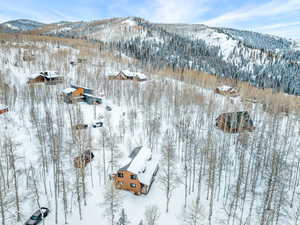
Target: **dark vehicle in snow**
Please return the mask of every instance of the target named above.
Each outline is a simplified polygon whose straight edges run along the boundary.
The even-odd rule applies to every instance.
[[[103,121],[101,120],[98,120],[94,121],[94,123],[92,125],[93,128],[102,127],[103,125]]]
[[[45,217],[47,217],[50,211],[48,208],[42,207],[34,213],[30,218],[30,219],[27,220],[24,225],[36,225],[40,223]]]

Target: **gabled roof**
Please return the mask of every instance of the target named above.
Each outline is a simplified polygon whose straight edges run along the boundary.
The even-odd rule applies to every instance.
[[[152,153],[150,149],[142,146],[138,146],[140,147],[136,147],[130,154],[129,157],[130,161],[126,165],[119,169],[119,171],[128,171],[132,173],[137,175],[140,182],[147,185],[150,185],[152,178],[153,174],[158,166],[158,160],[156,157],[152,157]]]
[[[122,70],[121,72],[127,77],[134,78],[132,77],[136,77],[142,80],[147,79],[147,78],[144,74],[137,72],[133,72],[126,70]]]
[[[137,174],[145,170],[146,165],[146,161],[151,158],[152,152],[151,154],[151,150],[142,146],[139,146],[133,150],[129,156],[130,160],[131,158],[130,162],[121,168],[119,169],[122,170],[126,170],[131,172],[135,174]]]
[[[64,94],[69,94],[74,92],[75,91],[77,90],[74,88],[67,88],[62,91]]]
[[[59,75],[57,71],[43,71],[39,73],[46,78],[53,78],[62,77],[62,75]]]
[[[71,83],[70,87],[73,88],[77,89],[80,88],[84,89],[84,91],[86,94],[90,94],[94,93],[94,90],[90,88],[78,85],[72,84]]]

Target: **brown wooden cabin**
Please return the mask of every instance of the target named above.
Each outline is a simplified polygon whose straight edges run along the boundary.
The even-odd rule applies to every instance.
[[[8,107],[4,105],[0,105],[0,114],[4,114],[4,113],[8,112]]]
[[[84,152],[81,155],[74,158],[74,167],[77,168],[85,168],[89,162],[90,163],[94,158],[94,154],[90,151],[88,150]]]
[[[214,91],[216,93],[224,96],[235,97],[239,96],[239,90],[236,88],[225,85],[217,87]]]
[[[39,83],[54,84],[62,83],[64,81],[64,77],[60,75],[58,75],[57,71],[46,71],[42,72],[38,73],[40,74],[32,75],[32,78],[29,78],[27,82],[29,84]]]
[[[97,96],[93,96],[94,90],[92,89],[76,85],[71,85],[71,87],[63,90],[62,95],[64,97],[64,101],[67,103],[74,103],[80,101],[86,102],[88,104],[101,104],[102,102],[102,98]]]
[[[113,80],[127,80],[142,81],[146,81],[147,79],[147,78],[144,74],[135,72],[133,72],[126,70],[122,70],[124,71],[120,71],[117,75],[108,75],[108,79]]]
[[[158,160],[152,158],[151,150],[150,150],[141,146],[136,148],[135,148],[129,156],[130,160],[127,164],[118,170],[116,174],[112,174],[112,178],[117,189],[127,190],[137,195],[143,194],[147,194],[151,187],[158,170]]]
[[[216,118],[216,127],[224,131],[225,132],[232,133],[236,133],[244,131],[251,131],[255,130],[255,127],[253,126],[253,122],[248,112],[246,111],[239,111],[241,112],[236,112],[224,113],[220,115]]]

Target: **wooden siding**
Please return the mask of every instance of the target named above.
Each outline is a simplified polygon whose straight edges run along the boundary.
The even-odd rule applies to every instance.
[[[45,78],[41,75],[38,76],[32,79],[29,79],[27,83],[31,84],[34,83],[40,83],[45,82]]]
[[[4,114],[4,113],[8,112],[8,111],[7,107],[6,109],[0,109],[0,114]]]
[[[113,177],[116,187],[116,188],[120,189],[127,190],[134,193],[135,194],[140,195],[142,192],[142,185],[138,179],[131,179],[131,175],[136,175],[128,171],[118,171],[118,173],[123,173],[123,177],[118,177],[118,174],[115,174]],[[135,184],[136,186],[137,187],[133,187],[129,185],[131,184]]]
[[[82,96],[84,93],[84,88],[77,88],[77,90],[72,93],[72,97]]]

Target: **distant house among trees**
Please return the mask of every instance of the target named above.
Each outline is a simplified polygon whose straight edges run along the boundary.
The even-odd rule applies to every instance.
[[[226,85],[222,85],[224,86],[220,86],[215,89],[214,92],[218,94],[226,96],[235,97],[239,96],[239,90],[237,88],[228,86]]]
[[[82,101],[87,103],[88,104],[101,104],[102,102],[102,97],[96,96],[94,94],[94,90],[89,88],[77,85],[70,85],[70,87],[63,90],[62,94],[66,103],[72,103]]]
[[[255,130],[252,119],[247,111],[242,111],[238,112],[234,112],[224,113],[218,116],[216,120],[216,127],[224,131],[224,132],[235,133],[245,131],[251,131]]]
[[[62,83],[64,81],[64,77],[61,75],[59,75],[57,71],[44,71],[37,74],[32,74],[28,80],[27,83],[29,84],[38,83],[42,83],[53,84]]]
[[[142,73],[137,72],[133,72],[126,70],[122,70],[116,75],[113,74],[109,75],[108,74],[108,79],[113,80],[127,80],[142,81],[146,81],[147,79],[147,77]]]
[[[8,106],[2,105],[0,103],[0,114],[4,114],[4,113],[8,112]]]
[[[90,163],[94,158],[94,154],[90,151],[88,150],[84,152],[81,155],[74,158],[74,167],[77,168],[85,168],[89,162]]]
[[[152,158],[152,153],[150,149],[141,146],[134,149],[129,156],[128,162],[122,167],[117,171],[117,173],[112,175],[116,188],[126,190],[131,192],[137,195],[143,194],[147,194],[149,191],[153,182],[159,167],[158,166],[158,160]]]

